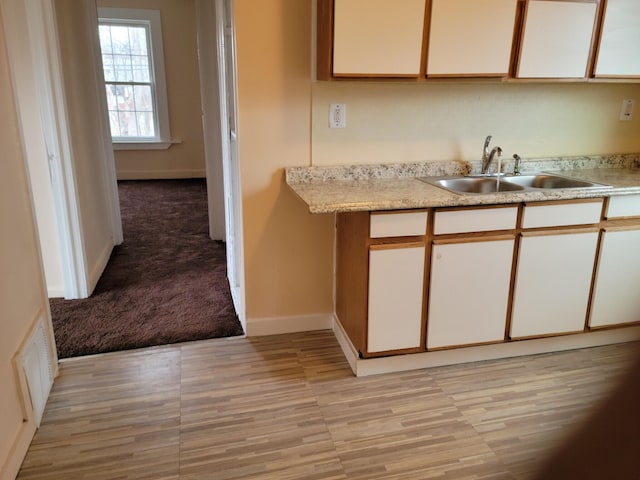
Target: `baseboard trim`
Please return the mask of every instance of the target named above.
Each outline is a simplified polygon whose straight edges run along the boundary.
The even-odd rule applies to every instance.
[[[246,336],[260,336],[310,331],[332,329],[333,321],[333,314],[328,313],[326,314],[317,314],[294,316],[262,318],[246,318]]]
[[[25,456],[36,431],[35,421],[29,421],[23,422],[17,434],[6,458],[4,462],[0,467],[0,480],[14,480],[17,476]]]
[[[47,286],[47,294],[48,298],[63,298],[64,296],[64,286]]]
[[[355,375],[358,376],[357,372],[359,356],[358,352],[350,340],[339,320],[334,315],[333,328],[334,335],[340,346],[346,359]]]
[[[364,359],[360,358],[356,350],[337,319],[334,323],[333,332],[354,374],[358,377],[458,364],[562,351],[636,341],[640,340],[640,326],[604,330],[578,334],[517,341],[504,343],[429,352],[382,357]]]
[[[203,169],[195,169],[191,170],[137,170],[117,171],[117,180],[140,180],[163,179],[203,178],[206,178],[206,171]]]
[[[92,294],[95,288],[107,265],[114,247],[113,243],[109,242],[104,248],[90,272],[89,275],[89,296]]]

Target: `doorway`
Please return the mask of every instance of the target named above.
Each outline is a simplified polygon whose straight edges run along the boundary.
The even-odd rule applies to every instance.
[[[217,130],[221,140],[224,201],[225,229],[224,233],[229,253],[227,260],[228,276],[232,288],[234,303],[243,328],[245,323],[240,191],[235,148],[235,78],[234,74],[232,0],[211,0],[207,3],[214,5],[213,29],[216,33],[216,61],[219,67],[218,80],[210,89],[218,92],[219,99],[224,99],[216,113],[220,116],[220,125],[225,124],[225,134],[221,135],[222,129]],[[77,228],[79,238],[74,237],[74,230],[57,215],[54,227],[60,246],[58,253],[65,251],[85,262],[70,271],[71,278],[83,284],[85,289],[78,296],[88,295],[93,288],[91,276],[93,259],[87,259],[86,242],[82,236],[90,227],[80,213],[85,199],[78,196],[77,188],[85,179],[74,176],[75,165],[71,157],[67,158],[67,164],[61,163],[66,159],[61,155],[47,155],[43,162],[42,155],[27,151],[30,172],[37,170],[54,184],[56,167],[67,167],[67,180],[75,180],[81,183],[74,185],[71,181],[63,182],[52,193],[53,200],[64,199],[61,210]],[[111,164],[103,163],[100,167],[102,171],[97,180],[107,186],[102,192],[105,209],[114,213],[102,221],[111,222],[109,236],[110,249],[122,239],[118,238],[119,220],[119,210],[117,191],[112,153]],[[64,107],[55,93],[63,84],[59,68],[45,81],[54,86],[50,90],[40,94],[36,108],[42,110],[44,103],[51,106],[63,135],[68,133],[69,126],[60,112]],[[38,15],[42,22],[43,30],[55,36],[56,24],[52,0],[26,0],[23,5],[32,9],[21,18],[24,23]],[[29,38],[26,44],[30,46],[34,65],[42,65],[42,61],[48,61],[60,54],[57,48],[58,43],[49,41],[39,45]],[[23,111],[26,102],[19,101],[18,108],[25,136],[42,137],[43,133],[25,121],[27,115],[34,111]],[[21,42],[11,41],[9,45],[10,57],[14,60],[22,56],[17,46]],[[2,0],[3,11],[17,8],[24,0]],[[107,261],[109,255],[100,250],[97,256]],[[109,146],[93,145],[98,149],[108,151]],[[224,85],[217,84],[223,71]],[[207,106],[203,104],[203,114],[210,113]],[[7,24],[13,16],[4,14]],[[20,25],[12,30],[19,35]],[[41,120],[40,125],[48,125],[47,120]],[[113,177],[108,173],[111,168],[114,172]],[[44,226],[39,225],[39,230],[44,231]],[[18,94],[20,100],[27,97]],[[213,183],[217,180],[207,178]],[[42,244],[47,242],[43,237]]]

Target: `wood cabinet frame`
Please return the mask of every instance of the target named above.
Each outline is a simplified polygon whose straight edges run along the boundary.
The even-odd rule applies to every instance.
[[[424,235],[375,238],[370,238],[370,218],[373,213],[402,214],[426,209],[401,210],[386,212],[357,212],[337,213],[336,218],[336,317],[361,358],[366,358],[458,348],[470,345],[460,345],[427,349],[428,305],[430,292],[432,249],[436,244],[481,242],[515,237],[503,342],[515,341],[561,335],[556,333],[511,339],[510,334],[512,320],[516,275],[521,245],[520,238],[524,236],[558,235],[599,231],[591,279],[583,332],[624,327],[637,323],[589,327],[588,322],[591,313],[595,284],[595,276],[600,258],[602,232],[608,229],[640,230],[640,217],[605,219],[609,198],[588,198],[583,199],[528,202],[513,204],[487,205],[460,207],[444,207],[427,209],[427,227]],[[399,248],[416,246],[425,247],[421,335],[419,347],[368,353],[367,346],[368,330],[369,254],[371,249]],[[492,230],[484,232],[468,232],[434,235],[435,213],[456,210],[482,210],[492,208],[513,208],[515,205],[518,209],[515,228],[504,230]],[[524,209],[528,206],[557,205],[603,202],[599,218],[592,223],[573,225],[556,225],[532,228],[523,228]]]

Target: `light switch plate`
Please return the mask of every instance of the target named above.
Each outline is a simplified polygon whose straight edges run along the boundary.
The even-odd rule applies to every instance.
[[[329,121],[329,128],[346,128],[346,104],[340,103],[336,103],[334,104],[330,104]]]
[[[622,105],[620,114],[619,119],[621,121],[631,121],[633,118],[633,112],[634,108],[635,100],[631,99],[626,99],[622,101]]]

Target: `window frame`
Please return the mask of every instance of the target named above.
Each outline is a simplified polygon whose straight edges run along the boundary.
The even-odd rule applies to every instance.
[[[160,11],[156,10],[98,7],[98,25],[109,24],[121,24],[127,26],[146,25],[149,36],[149,60],[153,78],[151,83],[154,106],[154,116],[156,123],[156,137],[112,137],[112,143],[115,150],[167,149],[173,142],[171,141],[164,59]],[[103,85],[110,83],[105,80]]]

